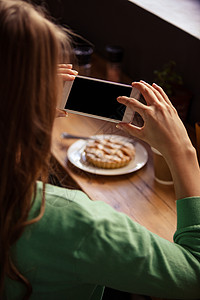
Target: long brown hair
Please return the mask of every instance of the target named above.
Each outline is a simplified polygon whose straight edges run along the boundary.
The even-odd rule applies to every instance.
[[[64,45],[68,47],[69,43],[66,36],[61,29],[48,20],[30,4],[20,0],[0,0],[0,139],[1,143],[0,148],[0,298],[4,288],[5,275],[23,282],[27,285],[27,294],[24,299],[28,299],[31,292],[31,285],[15,267],[10,256],[10,248],[21,236],[26,225],[38,221],[44,213],[44,192],[41,201],[41,209],[38,213],[38,217],[30,221],[26,221],[34,198],[37,178],[42,178],[44,190],[50,154],[52,127],[55,115],[58,91],[57,66]]]

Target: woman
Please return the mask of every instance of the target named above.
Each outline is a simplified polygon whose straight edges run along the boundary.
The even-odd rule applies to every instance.
[[[0,126],[1,138],[0,157],[1,161],[0,202],[0,262],[1,270],[0,285],[1,299],[69,299],[101,299],[104,286],[135,293],[167,298],[185,299],[200,298],[200,213],[200,174],[196,154],[183,125],[168,98],[160,87],[142,82],[132,84],[141,91],[146,100],[147,106],[127,97],[119,97],[118,101],[131,107],[143,117],[145,123],[141,129],[129,124],[119,124],[118,127],[144,140],[161,152],[170,166],[174,181],[177,198],[178,227],[174,237],[175,243],[171,243],[150,232],[124,215],[114,210],[103,202],[93,202],[84,193],[61,188],[46,184],[48,173],[51,139],[51,132],[62,87],[61,78],[72,81],[76,73],[71,69],[71,65],[58,65],[61,61],[65,49],[69,49],[69,41],[60,29],[47,20],[29,4],[15,0],[0,0],[0,91],[1,111]]]

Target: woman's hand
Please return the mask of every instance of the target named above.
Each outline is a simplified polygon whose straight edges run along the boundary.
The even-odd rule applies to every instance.
[[[131,124],[123,123],[119,123],[118,126],[119,127],[130,134],[135,136],[143,140],[148,143],[162,153],[164,156],[169,155],[179,155],[182,147],[190,146],[191,144],[185,128],[177,113],[176,109],[174,108],[169,99],[165,93],[162,88],[154,84],[152,86],[147,83],[142,81],[138,82],[134,82],[132,86],[138,89],[144,97],[146,101],[147,105],[143,104],[137,100],[132,98],[124,97],[118,97],[118,102],[122,103],[130,107],[141,115],[144,121],[144,127],[138,127]]]
[[[78,73],[78,72],[72,69],[72,64],[59,64],[58,67],[58,76],[64,81],[73,81]]]
[[[72,64],[59,64],[58,67],[58,76],[61,80],[60,82],[61,84],[60,93],[62,93],[63,82],[68,81],[73,81],[78,73],[78,72],[72,69]],[[56,118],[59,117],[67,117],[68,115],[69,114],[65,111],[60,109],[56,109]],[[59,98],[61,98],[60,96]]]
[[[200,196],[200,172],[196,152],[188,136],[185,128],[176,111],[167,96],[161,88],[155,84],[150,85],[142,81],[131,84],[132,86],[138,89],[144,97],[147,105],[141,103],[136,99],[125,97],[119,97],[117,101],[129,107],[130,107],[141,115],[144,121],[144,125],[140,128],[131,124],[124,123],[120,123],[116,126],[131,134],[145,141],[162,153],[166,160],[170,168],[174,183],[177,199],[194,196]]]

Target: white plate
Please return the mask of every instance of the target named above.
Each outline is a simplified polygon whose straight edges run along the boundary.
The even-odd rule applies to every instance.
[[[138,142],[136,142],[135,147],[135,158],[126,166],[121,168],[113,169],[105,169],[96,167],[86,161],[84,150],[87,142],[86,140],[81,140],[81,139],[71,145],[68,150],[68,158],[71,163],[77,167],[83,170],[94,174],[103,175],[121,175],[130,173],[138,170],[143,167],[146,163],[148,159],[148,154],[145,148]],[[96,137],[99,139],[114,137],[114,136],[117,137],[125,142],[130,142],[130,139],[126,137],[113,135],[96,135],[92,137]]]

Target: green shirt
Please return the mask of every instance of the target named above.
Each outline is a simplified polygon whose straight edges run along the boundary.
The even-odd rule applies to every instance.
[[[103,202],[90,200],[83,192],[56,187],[51,185],[46,185],[46,205],[45,212],[41,220],[34,224],[28,226],[22,236],[12,250],[15,257],[15,264],[25,277],[29,279],[33,288],[33,293],[30,299],[39,300],[65,300],[97,300],[101,299],[104,286],[129,292],[158,297],[180,299],[196,299],[200,297],[200,197],[187,198],[177,201],[177,209],[178,219],[177,230],[174,236],[174,244],[152,233],[122,213],[117,212],[111,207]],[[23,284],[11,280],[7,278],[6,283],[6,292],[8,299],[22,299],[25,289]],[[36,198],[30,213],[30,219],[38,215],[42,196],[42,183],[38,181]]]

